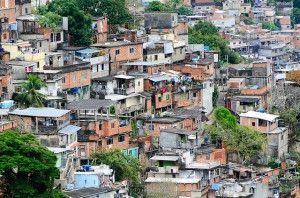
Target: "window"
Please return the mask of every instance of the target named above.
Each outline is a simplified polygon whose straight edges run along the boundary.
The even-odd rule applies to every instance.
[[[149,130],[152,131],[154,131],[154,124],[150,124],[149,126]]]
[[[73,82],[76,82],[77,81],[77,77],[76,74],[77,73],[73,74]]]
[[[112,137],[108,137],[107,140],[107,145],[109,145],[113,144],[113,138]]]
[[[119,135],[118,138],[118,142],[124,142],[125,140],[125,135],[121,134],[123,135]]]
[[[256,125],[255,122],[252,122],[252,126],[255,126]]]
[[[25,8],[25,14],[28,14],[28,8]]]
[[[114,128],[115,127],[115,123],[113,123],[115,122],[111,123],[111,128]]]
[[[62,83],[65,83],[65,78],[63,76],[62,81]]]
[[[98,147],[102,147],[102,141],[100,141],[102,140],[98,141]]]
[[[95,72],[93,73],[98,72],[98,66],[97,65],[93,65],[92,68],[92,72]]]
[[[158,59],[158,55],[154,55],[154,60],[157,61]]]
[[[88,79],[87,78],[87,71],[82,71],[81,75],[81,79],[84,80]]]
[[[134,53],[134,48],[132,47],[130,47],[130,52],[131,54]]]
[[[195,91],[193,94],[194,99],[196,96],[197,98],[197,93]]]
[[[259,119],[258,122],[259,120],[258,125],[261,126],[266,127],[267,125],[267,121],[265,120]]]
[[[42,47],[42,42],[39,42],[39,47]]]
[[[160,94],[158,97],[158,101],[161,102],[162,100],[162,96]]]
[[[51,42],[54,42],[54,37],[53,33],[51,33],[50,38]]]
[[[138,86],[140,86],[140,81],[138,81]]]
[[[56,42],[60,42],[61,40],[61,33],[57,33],[56,36]]]
[[[4,40],[7,39],[7,34],[5,33],[3,33],[3,38]]]
[[[250,193],[254,194],[255,193],[255,189],[256,188],[252,187],[249,189]]]
[[[99,123],[99,130],[102,130],[102,123]]]
[[[284,139],[284,135],[282,133],[281,138],[282,141]]]
[[[104,68],[104,64],[101,65],[101,69],[103,72]]]
[[[120,50],[118,49],[115,51],[116,55],[119,55],[120,54]]]
[[[170,97],[168,93],[166,96],[166,100],[170,100]]]

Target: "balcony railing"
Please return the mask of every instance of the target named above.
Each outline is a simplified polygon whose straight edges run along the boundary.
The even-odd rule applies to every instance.
[[[114,91],[115,94],[126,95],[134,93],[135,91],[134,87],[131,87],[127,88],[115,88]]]
[[[136,104],[138,105],[133,105],[129,107],[121,107],[120,109],[120,113],[130,113],[136,111],[141,110],[145,107],[144,106],[143,104]]]

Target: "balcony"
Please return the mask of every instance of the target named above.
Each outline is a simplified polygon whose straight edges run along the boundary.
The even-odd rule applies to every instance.
[[[11,129],[17,125],[13,122],[9,121],[3,121],[5,120],[1,121],[0,122],[0,132],[2,132],[6,130]]]
[[[115,88],[114,90],[114,94],[124,95],[128,95],[134,93],[135,93],[135,88],[133,87],[130,87],[126,88]]]
[[[126,107],[122,105],[119,109],[120,109],[120,113],[122,114],[131,113],[137,111],[142,110],[144,109],[144,105],[142,104],[138,104],[136,105],[131,105],[130,107]]]
[[[158,173],[169,174],[179,173],[179,169],[178,166],[167,166],[163,167],[157,167],[158,169]]]
[[[36,126],[34,122],[32,126],[31,127],[32,131],[36,131],[34,132],[38,133],[53,134],[58,132],[61,129],[69,124],[69,122],[68,121],[62,122],[46,122],[38,121],[38,125]],[[37,129],[38,131],[35,130]]]

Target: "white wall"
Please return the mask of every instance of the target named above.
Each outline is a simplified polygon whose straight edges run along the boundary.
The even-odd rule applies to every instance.
[[[206,82],[203,82],[204,87],[202,97],[202,104],[205,109],[207,112],[207,114],[210,114],[211,113],[213,109],[212,96],[214,90],[214,86],[213,82],[209,81],[204,81]]]

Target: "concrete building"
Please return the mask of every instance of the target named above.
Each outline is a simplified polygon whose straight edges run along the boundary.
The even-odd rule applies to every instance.
[[[278,118],[279,116],[271,114],[251,111],[248,111],[250,112],[240,114],[240,121],[241,125],[246,126],[252,127],[254,128],[265,135],[267,139],[267,156],[270,157],[282,158],[287,154],[288,150],[288,132],[287,128],[278,126]]]

